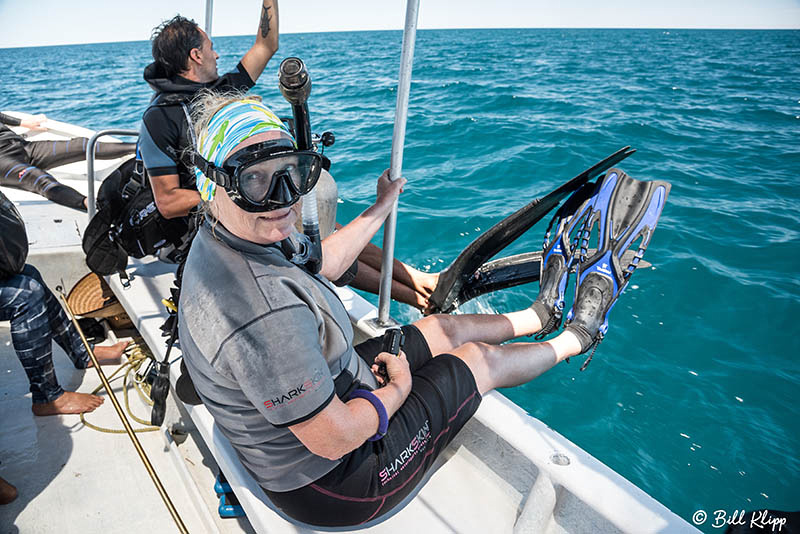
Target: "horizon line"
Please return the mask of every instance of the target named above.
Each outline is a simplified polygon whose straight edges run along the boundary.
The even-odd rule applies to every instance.
[[[474,27],[452,28],[430,28],[418,29],[417,32],[434,31],[490,30],[641,30],[684,31],[688,30],[697,31],[800,31],[800,27],[796,28],[764,28],[732,27],[632,27],[621,26],[617,27]],[[65,46],[77,46],[99,44],[116,44],[148,42],[148,38],[138,40],[104,41],[76,42],[70,42],[41,45],[16,45],[0,47],[1,50],[24,48],[39,48]],[[295,32],[291,31],[281,32],[280,35],[296,35],[330,33],[387,32],[403,32],[403,29],[393,28],[387,29],[339,30],[326,30],[311,32],[301,31]],[[244,37],[256,35],[250,33],[226,35],[216,35],[212,33],[211,38]]]

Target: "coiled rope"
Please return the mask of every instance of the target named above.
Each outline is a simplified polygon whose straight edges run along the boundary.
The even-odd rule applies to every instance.
[[[125,408],[131,419],[145,427],[132,430],[137,433],[153,432],[159,430],[159,426],[152,426],[150,421],[136,416],[131,409],[129,399],[129,379],[132,372],[134,377],[130,382],[142,401],[148,406],[152,406],[153,402],[149,397],[149,390],[150,386],[144,379],[137,376],[138,370],[153,358],[143,339],[136,337],[124,352],[128,360],[119,367],[107,378],[109,382],[123,378],[123,394]],[[100,432],[115,434],[126,434],[125,429],[106,428],[89,422],[85,417],[86,411],[80,414],[80,421],[87,427]],[[92,392],[95,396],[105,388],[101,383]]]

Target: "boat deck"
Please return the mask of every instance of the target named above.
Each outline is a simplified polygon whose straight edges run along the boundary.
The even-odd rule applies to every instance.
[[[78,415],[36,417],[31,413],[27,379],[12,347],[8,322],[0,322],[0,413],[4,417],[6,430],[0,436],[0,475],[17,487],[20,495],[12,504],[0,507],[0,532],[51,532],[55,520],[66,533],[118,532],[144,528],[158,533],[178,531],[127,436],[100,432],[83,425]],[[447,456],[419,495],[403,511],[365,532],[394,532],[426,526],[426,532],[511,532],[536,468],[518,474],[516,482],[502,479],[456,441]],[[185,439],[179,445],[165,426],[161,431],[136,434],[190,532],[256,532],[246,518],[221,519],[216,511],[218,500],[212,489],[215,476],[220,470],[199,431],[189,422]],[[53,291],[59,284],[68,289],[86,273],[80,243],[87,215],[53,204],[29,192],[3,189],[24,214],[31,248],[28,261],[39,269]],[[156,351],[164,346],[154,325],[162,323],[160,299],[166,292],[153,287],[170,285],[173,266],[154,261],[136,262],[132,267],[134,293],[140,294],[127,304],[139,303],[138,329]],[[53,345],[54,366],[60,383],[65,389],[90,393],[101,383],[94,370],[76,370],[59,346]],[[285,521],[265,505],[257,513],[261,522],[269,522],[269,532],[312,532]],[[85,417],[89,422],[107,428],[122,428],[109,399],[99,409]],[[145,420],[150,409],[131,391],[130,400],[133,413]],[[183,407],[170,402],[168,418],[191,420]],[[464,506],[476,488],[481,488],[481,506]],[[85,183],[61,176],[61,182],[85,191]],[[113,383],[118,399],[122,402],[121,380]],[[106,365],[104,372],[109,376],[116,367]],[[499,443],[484,445],[494,449]]]
[[[0,412],[3,418],[3,431],[0,435],[0,475],[18,488],[19,496],[15,501],[0,508],[0,532],[42,533],[55,531],[79,534],[95,532],[178,532],[126,434],[100,433],[83,425],[78,415],[35,417],[32,413],[27,379],[11,345],[8,323],[0,323]],[[216,501],[210,482],[203,490],[186,486],[186,473],[177,464],[162,431],[136,434],[190,532],[253,532],[245,521],[215,519],[205,501]],[[54,344],[54,363],[59,382],[66,389],[90,394],[99,383],[95,370],[76,370],[60,348]],[[103,406],[86,417],[89,422],[107,428],[122,428],[110,402],[106,400]],[[175,451],[187,465],[202,465],[209,462],[192,443]],[[144,419],[148,418],[149,410],[136,395],[131,395],[132,410]],[[114,390],[121,400],[121,381],[116,381]],[[209,528],[208,522],[220,524]]]
[[[628,481],[496,392],[486,395],[479,410],[443,454],[425,486],[409,505],[384,522],[369,528],[366,532],[421,531],[435,533],[529,532],[534,533],[699,532]],[[101,433],[82,425],[77,414],[39,418],[31,415],[27,379],[11,345],[8,323],[0,323],[0,414],[4,421],[4,432],[0,434],[0,475],[19,488],[18,500],[0,508],[0,532],[130,532],[142,530],[160,533],[178,531],[126,435]],[[184,407],[172,394],[165,423],[158,432],[139,434],[140,440],[190,532],[246,532],[293,533],[310,531],[287,521],[273,511],[203,407]],[[68,289],[86,273],[80,242],[87,215],[53,204],[32,193],[4,188],[3,192],[18,206],[25,220],[31,248],[27,262],[37,267],[52,290],[60,285]],[[173,266],[147,259],[128,265],[134,276],[130,289],[122,289],[115,276],[109,282],[152,352],[161,360],[165,344],[157,329],[166,314],[159,300],[168,294]],[[250,519],[220,519],[212,486],[221,465]],[[66,388],[89,393],[100,383],[93,370],[77,371],[60,348],[54,346],[54,362],[60,383]],[[356,329],[369,336],[368,316],[355,293],[345,289],[340,293]],[[87,419],[105,427],[121,427],[109,401]],[[52,173],[65,184],[86,193],[86,178],[80,178],[80,169]],[[131,396],[133,411],[146,420],[150,411],[136,395]],[[118,162],[98,162],[101,173]]]

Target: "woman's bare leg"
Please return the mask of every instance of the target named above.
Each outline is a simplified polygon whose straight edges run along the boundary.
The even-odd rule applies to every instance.
[[[477,342],[469,342],[454,349],[451,353],[464,361],[471,370],[481,394],[500,387],[512,387],[529,382],[565,359],[580,353],[581,346],[576,336],[570,332],[563,332],[554,339],[539,343],[515,343],[504,345],[494,345]]]
[[[530,307],[520,311],[503,314],[475,314],[453,315],[437,314],[428,316],[415,322],[414,325],[421,331],[434,355],[450,351],[468,342],[480,342],[494,344],[499,344],[514,338],[533,334],[539,331],[542,326],[538,316]]]
[[[570,332],[563,332],[555,338],[541,343],[516,343],[505,345],[498,344],[517,337],[538,333],[542,325],[536,313],[529,308],[517,312],[493,315],[434,315],[426,317],[414,323],[424,336],[434,356],[444,353],[450,353],[463,360],[471,370],[481,394],[499,387],[511,387],[525,383],[537,377],[564,359],[579,354],[582,347],[577,337]]]
[[[368,264],[362,262],[359,257],[358,266],[358,270],[355,278],[349,285],[358,289],[371,292],[377,294],[380,286],[380,271],[375,269]],[[393,278],[391,288],[391,295],[394,300],[413,306],[422,311],[427,305],[427,297],[419,293],[412,288]]]

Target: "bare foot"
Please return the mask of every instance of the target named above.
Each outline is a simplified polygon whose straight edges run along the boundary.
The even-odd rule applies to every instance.
[[[35,416],[43,416],[63,414],[76,414],[93,411],[103,403],[104,399],[98,396],[89,394],[74,392],[66,392],[53,402],[41,404],[32,404],[32,410]]]
[[[110,365],[119,364],[121,361],[121,355],[129,343],[129,341],[123,341],[111,346],[94,346],[94,353],[100,365]],[[92,367],[93,365],[91,361],[90,361],[87,367]]]
[[[0,505],[8,504],[16,499],[18,494],[16,487],[15,487],[9,483],[4,479],[0,476]]]
[[[411,273],[414,289],[426,299],[430,297],[438,284],[439,277],[440,273],[436,272],[435,273],[425,272],[414,269]]]

